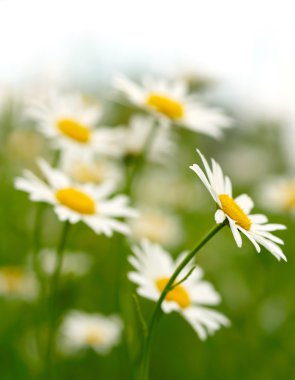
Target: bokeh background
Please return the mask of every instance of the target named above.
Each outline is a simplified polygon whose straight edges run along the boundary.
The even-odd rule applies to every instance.
[[[176,131],[177,152],[165,168],[148,164],[134,191],[137,204],[167,211],[176,216],[181,226],[180,238],[170,249],[173,255],[191,247],[213,224],[214,205],[188,166],[196,161],[195,148],[199,147],[206,155],[214,156],[232,178],[237,193],[248,192],[256,201],[256,210],[268,213],[270,219],[288,225],[288,230],[280,235],[284,238],[288,263],[278,263],[266,250],[258,255],[247,241],[238,250],[229,231],[224,230],[208,244],[198,257],[198,261],[223,297],[221,309],[232,321],[231,328],[222,330],[205,342],[200,342],[191,328],[177,315],[166,316],[157,330],[153,349],[151,379],[242,379],[295,379],[294,282],[295,263],[293,258],[294,220],[290,211],[276,213],[265,207],[260,190],[265,181],[276,175],[294,176],[295,112],[295,52],[293,40],[295,26],[292,1],[182,1],[50,1],[23,1],[1,0],[0,5],[0,77],[1,141],[0,266],[27,265],[31,248],[35,206],[28,201],[27,196],[13,189],[13,180],[23,168],[34,168],[37,156],[51,157],[46,142],[36,133],[34,124],[25,117],[26,102],[52,90],[77,90],[100,99],[106,107],[103,123],[113,126],[126,122],[131,111],[113,102],[111,84],[114,75],[120,71],[137,79],[146,72],[185,78],[207,103],[222,105],[235,120],[235,128],[229,131],[221,142],[186,131]],[[91,312],[113,313],[118,311],[117,291],[120,256],[127,249],[118,238],[110,240],[95,235],[83,225],[75,225],[70,238],[69,249],[86,252],[92,260],[91,271],[81,279],[71,275],[63,280],[59,298],[61,315],[68,310],[75,308]],[[35,317],[33,304],[17,299],[10,299],[2,295],[0,301],[0,380],[33,379],[40,365],[37,352],[30,338],[35,329],[42,329],[43,321]],[[130,379],[130,368],[127,349],[122,343],[104,358],[89,351],[72,358],[59,357],[58,370],[60,379]],[[46,227],[41,239],[46,247],[55,248],[61,227],[49,208],[45,215]],[[154,305],[150,301],[140,300],[145,316],[149,317]],[[129,298],[134,290],[133,286],[125,292]],[[136,325],[136,334],[140,335],[140,326]]]

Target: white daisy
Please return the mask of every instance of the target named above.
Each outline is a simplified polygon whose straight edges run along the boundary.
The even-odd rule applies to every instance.
[[[179,219],[173,214],[158,208],[154,208],[140,207],[139,210],[139,217],[133,219],[129,222],[132,231],[132,235],[138,242],[144,238],[152,242],[168,247],[172,247],[176,246],[180,243],[183,238],[183,231],[181,223]]]
[[[88,184],[76,184],[62,172],[49,166],[44,160],[40,159],[38,162],[41,170],[47,182],[45,182],[28,170],[24,171],[24,176],[16,179],[15,184],[16,188],[29,193],[31,201],[50,203],[54,206],[54,210],[60,220],[75,223],[82,221],[97,233],[101,233],[110,236],[115,231],[125,234],[129,234],[129,228],[126,223],[122,222],[117,218],[128,217],[133,217],[137,214],[132,208],[128,207],[128,197],[121,195],[109,198],[114,189],[110,183],[103,184],[99,186]]]
[[[83,276],[89,271],[92,263],[92,261],[88,255],[82,252],[66,252],[62,264],[61,273],[66,276],[67,275]],[[39,256],[40,263],[43,271],[46,275],[52,275],[56,267],[56,262],[57,258],[56,254],[56,250],[55,250],[45,248],[40,251]]]
[[[60,347],[62,351],[68,354],[77,352],[86,348],[91,348],[99,354],[108,354],[112,348],[120,342],[123,325],[121,320],[116,316],[111,316],[107,317],[100,314],[90,314],[79,311],[70,311],[65,317],[60,329]]]
[[[230,227],[238,247],[242,247],[242,239],[240,233],[243,233],[253,244],[259,253],[261,249],[259,245],[263,246],[268,250],[279,260],[287,260],[284,254],[278,244],[285,244],[282,240],[272,234],[271,231],[281,230],[287,228],[283,225],[279,224],[269,224],[266,216],[261,214],[250,214],[254,204],[251,198],[247,195],[243,194],[233,199],[231,179],[224,175],[220,166],[216,161],[212,159],[212,169],[202,154],[198,151],[204,165],[205,173],[196,163],[189,167],[197,174],[209,192],[216,203],[218,208],[215,214],[215,219],[218,224],[227,221]]]
[[[175,311],[184,317],[197,333],[201,340],[212,334],[222,326],[227,326],[231,323],[224,315],[206,306],[216,305],[220,303],[220,297],[213,287],[210,283],[202,280],[203,272],[198,266],[186,280],[171,290],[167,295],[161,306],[163,311],[167,313]],[[134,267],[135,271],[128,273],[128,278],[138,285],[137,291],[140,296],[147,298],[156,302],[167,284],[171,276],[183,258],[183,254],[174,262],[169,254],[159,245],[143,240],[140,246],[133,246],[134,256],[129,257],[130,264]],[[186,272],[182,271],[176,279],[175,283],[179,282],[192,268],[192,263],[185,268]]]
[[[121,128],[123,138],[121,144],[122,153],[126,156],[136,156],[143,152],[147,140],[154,126],[155,120],[151,117],[140,115],[134,115],[131,119],[129,125]],[[169,157],[171,157],[175,149],[175,145],[171,138],[171,131],[166,128],[162,128],[159,126],[156,132],[148,153],[148,159],[153,162],[165,163]]]
[[[271,211],[278,212],[289,212],[293,214],[295,213],[295,178],[289,177],[274,177],[265,182],[259,189],[259,195],[260,201],[263,206]]]
[[[28,301],[32,301],[38,296],[39,286],[36,278],[32,272],[24,268],[13,266],[0,267],[0,295],[10,298],[19,298]]]
[[[179,80],[174,82],[162,79],[150,78],[145,78],[140,85],[122,76],[120,76],[115,79],[115,87],[121,91],[128,99],[131,102],[137,106],[149,111],[158,116],[161,120],[168,121],[183,127],[215,137],[220,137],[222,130],[231,126],[232,122],[230,118],[225,115],[223,111],[217,108],[210,108],[201,103],[195,96],[188,94],[187,86],[184,81]]]
[[[61,159],[59,167],[75,182],[83,184],[90,183],[99,185],[98,184],[109,182],[116,184],[120,184],[119,183],[122,179],[122,170],[120,170],[119,166],[112,161],[96,157],[95,155],[91,155],[82,157],[76,154],[75,150],[69,150],[63,153]]]
[[[32,104],[27,113],[37,122],[37,126],[40,132],[52,141],[53,147],[65,150],[74,148],[79,150],[79,154],[83,153],[88,154],[93,152],[105,155],[117,155],[117,147],[120,140],[120,137],[115,129],[103,127],[95,128],[95,125],[102,115],[102,110],[100,104],[87,103],[83,97],[79,94],[73,94],[63,95],[51,94],[47,103],[38,103]]]

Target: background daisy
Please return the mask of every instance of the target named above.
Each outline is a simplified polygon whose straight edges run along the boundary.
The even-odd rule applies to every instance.
[[[49,166],[44,160],[39,160],[39,166],[47,182],[45,182],[29,171],[24,171],[24,177],[20,177],[15,180],[15,185],[17,189],[24,191],[28,193],[32,201],[49,203],[53,206],[56,214],[61,221],[68,221],[71,223],[83,222],[95,232],[104,234],[110,236],[116,231],[125,234],[129,234],[130,230],[127,224],[119,220],[119,218],[126,217],[133,217],[137,214],[132,208],[128,207],[128,197],[121,195],[109,198],[114,191],[114,187],[109,183],[98,186],[87,184],[75,184],[62,172]]]
[[[217,108],[210,108],[206,106],[194,96],[189,93],[185,82],[180,80],[176,81],[170,81],[163,79],[149,77],[145,77],[142,81],[141,86],[123,76],[117,76],[114,82],[115,87],[123,93],[131,103],[150,112],[158,117],[165,122],[178,125],[196,132],[204,133],[213,137],[220,137],[223,130],[229,128],[232,124],[231,119],[221,110]]]
[[[92,314],[80,311],[70,311],[65,317],[60,328],[60,349],[67,354],[73,354],[83,349],[91,348],[99,354],[105,355],[109,353],[112,348],[120,342],[123,325],[121,320],[116,316],[106,316],[96,313]]]
[[[169,313],[173,311],[177,312],[186,319],[196,332],[201,340],[212,334],[222,326],[229,326],[230,322],[224,315],[209,307],[220,304],[220,296],[209,282],[202,280],[203,272],[198,266],[185,281],[178,285],[169,292],[162,304],[162,309],[165,313]],[[147,298],[156,302],[159,298],[167,283],[180,262],[184,258],[182,253],[174,263],[169,253],[164,250],[160,245],[153,244],[146,240],[143,240],[140,246],[133,246],[134,256],[129,256],[129,261],[135,270],[128,274],[129,279],[138,286],[137,291],[140,296]],[[179,281],[192,269],[192,265],[188,265],[184,271],[180,273],[175,283]]]
[[[94,128],[102,115],[102,108],[99,103],[88,100],[79,93],[63,95],[52,93],[47,102],[37,102],[30,106],[27,112],[30,117],[36,121],[37,127],[41,133],[52,141],[52,146],[64,150],[75,149],[76,153],[87,155],[93,153],[97,153],[108,156],[117,155],[117,147],[120,140],[120,136],[117,131],[111,128],[104,127]]]

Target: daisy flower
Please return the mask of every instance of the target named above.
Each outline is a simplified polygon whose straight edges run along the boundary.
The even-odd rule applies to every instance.
[[[19,298],[28,301],[32,301],[37,297],[39,288],[38,283],[36,278],[32,272],[24,268],[13,266],[0,267],[0,295],[10,298]]]
[[[259,188],[259,197],[262,205],[266,208],[272,211],[277,212],[288,212],[295,213],[295,178],[289,177],[278,177],[276,178],[272,178],[267,181]]]
[[[220,296],[209,282],[202,280],[203,272],[198,266],[185,281],[175,287],[167,294],[165,299],[161,305],[163,312],[168,313],[175,311],[179,313],[191,325],[198,335],[201,340],[212,334],[222,326],[227,326],[231,323],[224,315],[208,307],[220,303]],[[135,271],[128,273],[128,278],[133,282],[138,285],[137,293],[141,296],[156,302],[167,284],[171,276],[184,257],[182,253],[174,263],[170,255],[159,245],[151,243],[147,240],[143,240],[140,246],[133,246],[134,256],[129,257],[130,264],[134,267]],[[175,283],[179,282],[192,268],[191,264],[186,267],[186,272],[181,272],[176,279]]]
[[[280,224],[269,224],[266,216],[261,214],[250,214],[254,204],[251,198],[247,195],[243,194],[233,199],[231,179],[224,175],[220,166],[216,161],[212,159],[212,166],[211,169],[207,161],[201,153],[197,151],[200,156],[204,166],[205,170],[204,172],[199,165],[193,164],[190,168],[196,173],[207,189],[216,203],[218,208],[215,214],[215,221],[219,224],[227,221],[238,247],[242,246],[241,232],[253,243],[258,253],[261,250],[260,245],[264,247],[274,255],[279,260],[287,260],[279,245],[285,243],[270,232],[287,228]]]
[[[138,218],[131,219],[129,223],[132,231],[132,235],[138,242],[144,238],[152,242],[168,247],[174,247],[178,245],[183,238],[183,229],[179,218],[178,218],[173,214],[158,208],[139,207],[139,214]]]
[[[189,94],[185,82],[180,80],[174,82],[162,79],[150,78],[144,78],[141,85],[139,85],[125,77],[120,76],[115,79],[115,87],[123,93],[128,99],[133,104],[152,113],[164,121],[181,126],[196,132],[200,132],[215,137],[220,137],[222,130],[230,127],[232,123],[230,118],[225,115],[223,111],[217,108],[210,108],[201,103],[195,96]]]
[[[108,354],[112,348],[120,342],[123,325],[121,320],[116,316],[111,316],[107,317],[100,314],[90,314],[79,311],[71,311],[66,316],[60,328],[60,348],[66,353],[76,353],[82,349],[91,348],[99,354]]]
[[[28,110],[28,114],[37,122],[38,131],[51,140],[54,148],[65,150],[74,148],[80,152],[86,153],[93,152],[109,156],[117,154],[117,146],[121,138],[114,129],[105,127],[95,128],[95,125],[102,115],[102,109],[99,104],[87,103],[81,94],[71,94],[63,95],[51,94],[48,103],[38,103],[32,104]]]
[[[134,115],[131,119],[129,125],[121,128],[123,140],[122,138],[121,148],[124,156],[136,156],[142,153],[149,135],[154,127],[155,120],[151,117],[140,115]],[[171,139],[171,132],[166,128],[159,128],[156,132],[148,153],[148,159],[154,162],[165,163],[169,157],[171,157],[175,149],[174,143]]]
[[[91,155],[82,157],[76,154],[75,150],[69,150],[62,154],[60,165],[61,170],[65,172],[72,180],[78,183],[85,184],[87,183],[98,184],[109,182],[117,184],[122,180],[122,172],[117,164],[112,161],[96,157],[95,155]]]
[[[109,198],[114,189],[112,184],[108,183],[98,186],[90,184],[77,184],[73,181],[61,171],[53,168],[49,165],[44,160],[40,159],[38,163],[46,182],[40,179],[30,171],[26,170],[23,176],[16,179],[15,184],[16,188],[29,193],[30,199],[37,202],[44,202],[53,205],[55,213],[61,221],[68,221],[71,223],[83,222],[98,234],[104,234],[109,237],[115,231],[125,234],[129,234],[129,228],[126,223],[122,222],[117,218],[137,216],[135,210],[128,206],[128,197],[121,195]]]
[[[90,269],[92,261],[88,255],[82,252],[66,252],[62,263],[61,272],[64,276],[70,275],[81,276],[85,275]],[[55,250],[45,248],[40,251],[39,256],[41,267],[44,273],[49,276],[53,274],[56,267],[57,258],[56,254],[56,250]]]

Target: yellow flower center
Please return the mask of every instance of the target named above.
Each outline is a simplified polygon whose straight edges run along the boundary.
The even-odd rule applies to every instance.
[[[168,301],[173,301],[177,303],[181,308],[186,308],[191,305],[190,297],[188,293],[184,287],[180,284],[181,285],[178,285],[170,291],[167,294],[165,298]],[[156,283],[157,289],[161,292],[163,291],[169,280],[169,278],[163,277],[158,279],[157,278]]]
[[[101,332],[96,328],[95,327],[91,327],[86,331],[85,340],[86,344],[90,345],[91,346],[98,345],[102,343],[103,339]]]
[[[74,188],[64,188],[56,191],[55,196],[59,203],[79,213],[84,214],[94,214],[96,210],[94,201],[91,197],[84,193]]]
[[[146,105],[154,109],[158,112],[164,115],[173,120],[181,119],[184,115],[184,109],[183,105],[179,102],[164,95],[157,93],[150,93],[147,98],[146,101]]]
[[[64,118],[57,121],[57,127],[62,133],[68,137],[81,143],[86,143],[90,141],[91,135],[90,129],[86,126],[72,119],[70,119]]]
[[[240,226],[246,230],[249,230],[251,227],[251,221],[244,211],[241,208],[235,201],[235,200],[226,194],[222,194],[218,196],[221,203],[221,207],[224,212]]]

